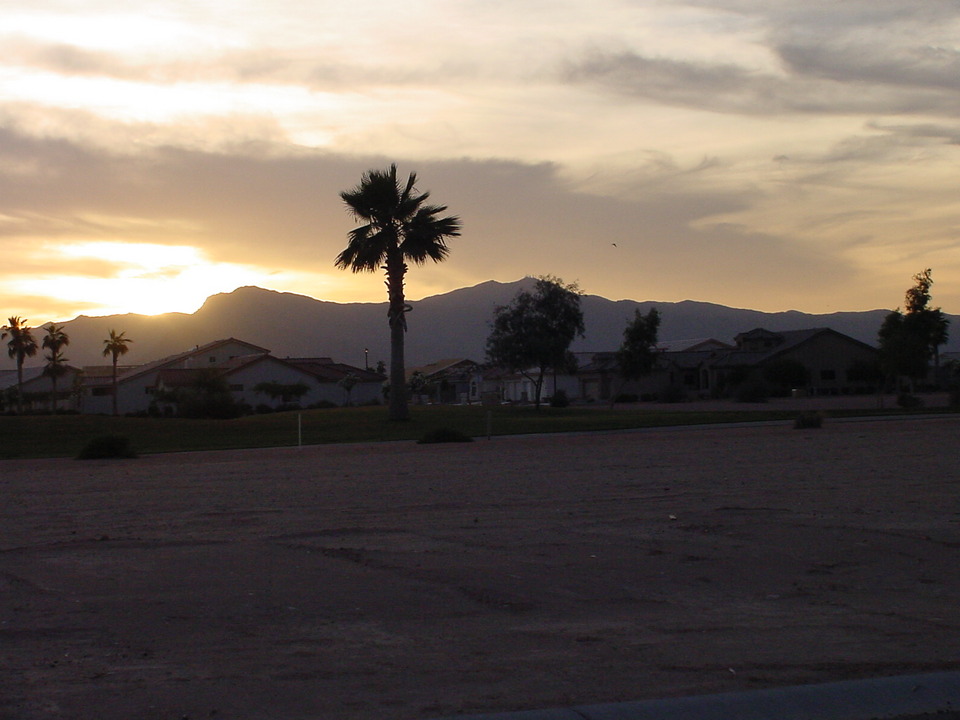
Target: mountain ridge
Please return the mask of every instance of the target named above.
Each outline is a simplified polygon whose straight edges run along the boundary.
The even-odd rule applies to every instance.
[[[62,323],[72,342],[66,349],[69,363],[75,366],[109,364],[109,358],[102,356],[103,342],[112,328],[132,339],[129,353],[121,358],[121,364],[141,364],[223,338],[234,337],[268,348],[278,357],[326,356],[359,367],[389,360],[389,338],[386,320],[387,302],[342,303],[320,300],[301,294],[246,285],[230,292],[212,294],[195,313],[169,313],[152,316],[131,313],[99,317],[82,315]],[[662,313],[660,338],[665,341],[710,337],[730,343],[736,334],[760,327],[775,331],[828,327],[875,346],[878,330],[889,309],[811,314],[794,310],[771,313],[692,300],[674,302],[611,300],[598,295],[584,295],[581,300],[587,335],[575,342],[571,349],[582,352],[613,350],[619,346],[625,324],[637,309],[644,313],[654,306]],[[482,362],[485,357],[485,343],[495,306],[508,304],[517,291],[534,283],[531,277],[507,283],[492,280],[413,301],[406,341],[407,364],[411,367],[450,357],[466,357]],[[960,342],[953,338],[943,350],[960,349]],[[956,329],[959,317],[947,315]],[[42,364],[42,358],[36,357],[28,365]]]

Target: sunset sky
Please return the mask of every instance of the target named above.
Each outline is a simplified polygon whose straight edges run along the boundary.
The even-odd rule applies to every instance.
[[[673,301],[690,299],[769,311],[831,312],[896,307],[916,272],[932,267],[934,303],[960,314],[960,4],[955,0],[576,0],[354,0],[174,0],[131,3],[127,0],[0,0],[0,316],[23,315],[32,325],[86,314],[192,312],[210,295],[252,284],[338,302],[386,300],[381,276],[339,272],[332,265],[354,223],[337,194],[357,184],[364,170],[395,163],[465,223],[446,264],[411,269],[407,292],[414,299],[481,282],[550,273],[610,299]]]

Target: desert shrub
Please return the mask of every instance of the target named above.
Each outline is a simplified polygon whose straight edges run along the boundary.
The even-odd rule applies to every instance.
[[[635,393],[619,393],[615,398],[615,403],[635,403],[640,400],[640,396]]]
[[[328,400],[321,400],[317,402],[309,405],[309,409],[331,409],[339,407],[336,403]]]
[[[418,440],[418,444],[446,443],[459,442],[473,442],[472,438],[457,430],[450,428],[439,428],[428,432]]]
[[[78,454],[77,459],[98,459],[121,458],[132,458],[137,456],[131,448],[129,439],[125,436],[113,435],[106,435],[91,439]]]
[[[923,407],[924,405],[923,399],[909,393],[900,393],[897,398],[897,405],[904,409],[918,409]]]
[[[551,407],[560,408],[569,407],[570,402],[566,392],[558,388],[550,399],[549,403]]]
[[[818,429],[822,427],[823,421],[823,417],[821,413],[817,411],[811,411],[807,412],[802,412],[796,419],[794,423],[794,429]]]

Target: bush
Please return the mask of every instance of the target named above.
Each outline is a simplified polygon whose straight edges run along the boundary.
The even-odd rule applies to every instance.
[[[823,417],[821,413],[816,411],[802,412],[795,421],[794,426],[795,429],[818,429],[822,427],[823,421]]]
[[[900,393],[897,398],[897,405],[904,409],[918,409],[923,407],[924,405],[922,398],[916,396],[908,393]]]
[[[635,393],[619,393],[615,398],[615,403],[635,403],[640,400],[640,396]]]
[[[559,408],[569,407],[570,402],[566,392],[561,389],[557,389],[549,401],[550,407]]]
[[[131,448],[129,440],[126,436],[110,435],[95,438],[89,441],[80,452],[76,459],[98,459],[121,458],[133,458],[137,456]]]
[[[438,428],[427,433],[416,442],[419,444],[445,443],[460,442],[473,442],[472,438],[457,430],[449,428]]]

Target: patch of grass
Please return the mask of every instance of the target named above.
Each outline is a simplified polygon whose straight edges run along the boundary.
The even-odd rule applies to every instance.
[[[75,457],[86,444],[98,436],[117,435],[127,437],[140,454],[298,445],[298,416],[304,445],[360,442],[415,441],[437,427],[453,427],[470,436],[503,435],[622,430],[638,428],[774,420],[795,421],[797,410],[773,410],[758,406],[732,405],[735,409],[719,411],[689,411],[678,405],[676,410],[647,409],[642,404],[630,408],[578,407],[534,409],[528,406],[413,406],[409,422],[389,422],[386,407],[372,406],[295,411],[255,415],[226,420],[167,418],[134,418],[80,415],[0,416],[0,458]],[[852,410],[824,413],[828,417],[903,414],[903,410],[874,411]]]

